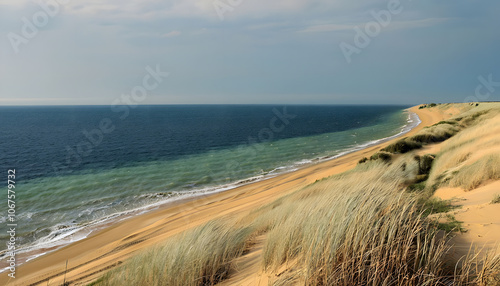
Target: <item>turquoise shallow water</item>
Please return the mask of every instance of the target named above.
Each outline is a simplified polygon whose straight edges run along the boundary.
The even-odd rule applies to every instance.
[[[91,164],[70,173],[41,175],[33,178],[26,177],[18,183],[17,192],[18,245],[22,245],[21,252],[64,245],[82,239],[106,223],[122,219],[151,209],[164,203],[181,198],[222,191],[236,186],[294,170],[308,164],[337,157],[343,154],[357,150],[407,131],[418,123],[418,118],[399,108],[393,108],[378,112],[374,120],[349,128],[341,128],[337,131],[286,137],[272,140],[258,140],[259,128],[252,132],[244,131],[251,136],[243,136],[240,142],[210,148],[197,152],[148,160],[134,160],[118,166],[102,164],[96,167]],[[0,221],[4,225],[7,215],[0,217]],[[284,128],[294,129],[293,123]],[[2,234],[0,238],[4,241],[8,237]],[[267,126],[268,118],[262,126]],[[354,114],[351,119],[357,120]],[[272,115],[268,108],[266,112]]]

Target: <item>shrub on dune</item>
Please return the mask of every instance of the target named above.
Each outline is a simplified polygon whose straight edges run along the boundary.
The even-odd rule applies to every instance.
[[[459,132],[459,129],[453,125],[447,124],[437,125],[423,130],[419,132],[415,135],[410,138],[413,141],[424,144],[427,143],[436,143],[444,141],[450,138]]]
[[[402,154],[416,149],[420,149],[423,145],[420,143],[407,138],[398,141],[382,149],[381,151],[383,151],[396,154]]]
[[[379,159],[383,161],[383,162],[387,162],[391,161],[392,157],[392,155],[390,153],[386,152],[378,152],[376,153],[370,157],[370,160],[379,160]]]

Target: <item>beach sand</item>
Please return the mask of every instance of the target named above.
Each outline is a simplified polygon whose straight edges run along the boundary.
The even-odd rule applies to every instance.
[[[456,208],[449,213],[454,216],[457,221],[461,222],[465,231],[454,236],[450,242],[453,247],[450,254],[453,260],[457,260],[467,255],[475,252],[479,254],[479,257],[484,257],[489,251],[500,251],[500,204],[491,204],[492,200],[496,195],[500,195],[500,181],[494,181],[492,180],[470,191],[466,191],[461,188],[444,187],[436,190],[434,197],[450,201]]]
[[[295,191],[323,178],[346,171],[356,166],[359,160],[365,157],[369,157],[381,148],[398,139],[393,140],[346,155],[339,158],[311,165],[299,170],[223,192],[169,205],[158,210],[131,218],[93,234],[87,238],[23,264],[16,269],[16,278],[9,280],[6,272],[2,273],[0,280],[0,285],[60,285],[65,281],[73,285],[86,285],[99,277],[108,270],[122,263],[138,251],[160,242],[171,236],[218,218],[225,216],[241,216],[248,212],[273,201],[284,195]],[[404,136],[412,135],[425,127],[446,119],[459,112],[458,110],[420,109],[414,106],[411,110],[419,115],[422,123]]]

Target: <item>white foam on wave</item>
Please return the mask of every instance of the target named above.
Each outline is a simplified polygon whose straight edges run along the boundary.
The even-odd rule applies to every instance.
[[[372,140],[362,144],[358,144],[351,147],[335,155],[322,157],[318,158],[318,161],[322,162],[335,159],[349,154],[355,152],[365,149],[369,147],[377,145],[381,143],[386,142],[403,135],[409,132],[416,127],[422,122],[417,114],[413,112],[408,109],[404,110],[408,113],[407,123],[401,127],[400,132],[394,135],[380,139]]]

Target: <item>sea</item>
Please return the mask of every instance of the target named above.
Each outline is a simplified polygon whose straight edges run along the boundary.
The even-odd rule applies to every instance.
[[[16,240],[17,254],[28,253],[26,261],[87,237],[104,225],[109,225],[141,213],[147,212],[173,201],[220,192],[296,170],[305,166],[341,156],[393,138],[409,131],[420,123],[418,116],[407,110],[408,106],[268,105],[158,105],[154,106],[58,106],[0,107],[0,176],[4,190],[0,218],[0,259],[7,257],[7,243],[10,238],[7,225],[14,222],[16,226]],[[7,204],[9,170],[15,172],[15,212],[9,216]],[[2,272],[7,269],[0,265]]]

